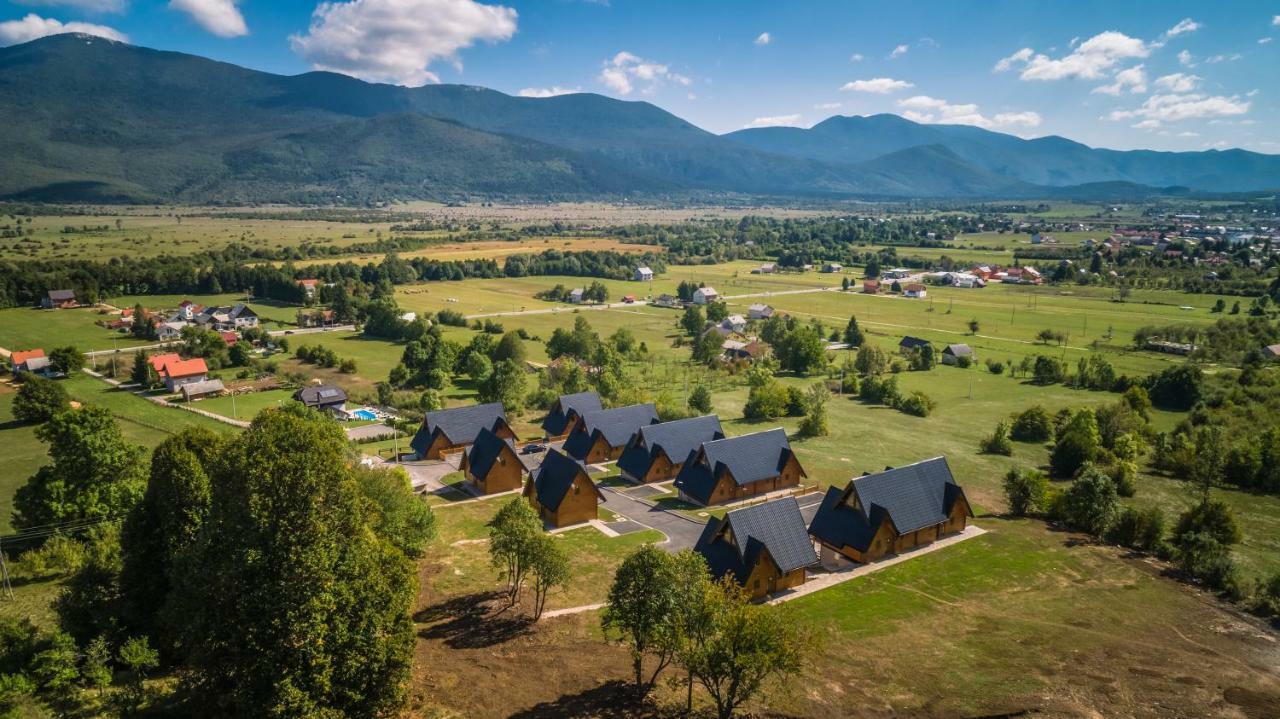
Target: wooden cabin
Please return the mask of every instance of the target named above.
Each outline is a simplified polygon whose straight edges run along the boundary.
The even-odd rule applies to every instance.
[[[587,391],[571,394],[561,395],[551,407],[541,426],[548,439],[563,438],[570,434],[575,428],[585,413],[604,409],[599,396],[595,391]]]
[[[599,410],[585,413],[563,444],[564,453],[589,465],[618,459],[632,437],[641,427],[660,422],[655,407],[652,402],[611,409]]]
[[[713,415],[697,417],[643,426],[636,431],[617,462],[623,478],[642,483],[658,482],[674,479],[691,453],[705,442],[725,438],[718,416]]]
[[[807,531],[798,503],[793,496],[727,512],[723,519],[711,518],[695,546],[695,551],[702,555],[715,578],[731,576],[755,599],[803,584],[807,576],[806,568],[816,564],[818,559]]]
[[[515,433],[508,425],[502,403],[490,403],[428,412],[421,426],[410,443],[411,447],[421,459],[440,459],[444,453],[464,448],[474,442],[481,429],[488,429],[503,439],[517,440]]]
[[[461,461],[461,468],[466,479],[479,494],[484,495],[522,489],[527,469],[511,440],[502,438],[485,427],[478,433],[474,442],[464,450]]]
[[[524,495],[547,525],[558,528],[586,522],[597,518],[599,502],[604,501],[604,497],[591,479],[582,463],[556,450],[550,450],[535,474],[534,479],[525,486]]]
[[[868,562],[930,543],[947,535],[963,531],[973,513],[962,488],[956,484],[945,458],[940,457],[852,479],[844,488],[830,487],[810,525],[809,532],[822,548],[824,562],[831,553],[859,562]]]
[[[777,428],[747,435],[704,442],[688,457],[673,483],[682,499],[702,505],[716,504],[748,498],[799,485],[801,478],[807,475],[790,447],[784,429]]]

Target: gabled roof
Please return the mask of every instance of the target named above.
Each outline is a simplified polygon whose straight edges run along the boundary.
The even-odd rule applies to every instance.
[[[20,365],[31,359],[45,356],[43,349],[39,348],[25,351],[16,351],[12,352],[10,358],[13,365],[16,366]]]
[[[501,403],[489,403],[427,412],[422,426],[410,445],[418,452],[425,452],[430,445],[432,437],[438,429],[453,445],[470,444],[482,428],[494,429],[500,420],[505,423],[505,412]]]
[[[75,290],[67,290],[50,290],[46,293],[49,299],[55,301],[60,301],[75,300]]]
[[[40,356],[38,357],[30,357],[24,362],[14,367],[22,367],[29,371],[34,372],[50,368],[50,361],[48,357]]]
[[[581,416],[588,412],[597,411],[603,408],[599,395],[594,391],[585,391],[577,393],[562,395],[558,398],[543,422],[542,427],[548,435],[555,436],[562,434],[567,427],[570,418],[574,415]]]
[[[148,360],[155,371],[159,373],[171,362],[181,361],[180,355],[176,353],[161,353],[149,357]]]
[[[225,390],[223,382],[219,379],[209,379],[183,385],[181,389],[182,394],[189,397],[196,395],[219,393]]]
[[[810,531],[815,537],[837,547],[850,546],[865,552],[882,521],[891,521],[899,535],[940,524],[947,520],[956,500],[965,496],[962,490],[955,482],[945,458],[938,457],[854,479],[843,489],[830,487],[811,524]],[[846,500],[852,496],[856,498],[857,509]]]
[[[539,504],[556,512],[578,476],[583,476],[602,500],[603,496],[591,481],[583,464],[559,451],[549,450],[534,479],[533,484]]]
[[[208,373],[208,368],[203,358],[195,358],[188,360],[181,360],[171,361],[166,364],[163,369],[163,374],[170,378],[179,378],[199,375]]]
[[[503,452],[504,448],[511,451],[516,461],[519,462],[519,457],[515,453],[509,440],[504,440],[486,427],[478,433],[473,444],[467,447],[465,451],[470,472],[473,476],[485,478]]]
[[[308,406],[313,407],[325,405],[345,403],[347,399],[345,391],[335,385],[315,385],[304,387],[293,394],[293,398]]]
[[[718,417],[713,414],[649,425],[640,427],[630,440],[627,448],[618,461],[618,467],[634,477],[644,477],[661,450],[674,463],[682,462],[704,442],[722,438],[724,434]]]
[[[914,348],[921,347],[931,344],[926,340],[911,336],[904,336],[900,342],[899,347],[903,347]]]
[[[761,556],[766,550],[781,572],[785,573],[815,564],[818,560],[797,501],[793,496],[728,512],[723,519],[712,519],[707,525],[694,548],[705,558],[713,574],[718,577],[731,572],[739,583],[744,583]],[[729,541],[728,533],[732,535],[733,541]]]
[[[944,353],[956,356],[969,356],[973,354],[973,350],[969,345],[961,343],[962,344],[950,344],[944,349]]]
[[[722,473],[728,471],[739,486],[778,476],[792,454],[784,429],[777,428],[751,434],[705,442],[686,459],[674,485],[688,495],[704,503],[708,501],[714,488]]]
[[[657,423],[659,419],[654,404],[646,403],[611,409],[599,410],[585,413],[582,417],[583,421],[565,442],[564,450],[572,456],[582,459],[586,457],[597,433],[603,436],[606,442],[613,447],[623,446],[639,428],[648,424]]]

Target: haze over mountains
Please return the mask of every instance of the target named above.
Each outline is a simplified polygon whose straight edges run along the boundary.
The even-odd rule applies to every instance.
[[[727,193],[815,197],[924,198],[1044,198],[1187,191],[1228,192],[1280,188],[1280,157],[1237,150],[1182,153],[1098,150],[1056,136],[1027,140],[970,126],[918,124],[893,115],[831,118],[811,128],[759,128],[715,136],[647,102],[626,102],[588,93],[528,99],[468,85],[431,85],[414,88],[366,83],[343,75],[315,72],[286,78],[184,54],[151,50],[89,36],[68,33],[0,50],[0,197],[57,201],[183,202],[313,202],[500,197],[551,199]]]

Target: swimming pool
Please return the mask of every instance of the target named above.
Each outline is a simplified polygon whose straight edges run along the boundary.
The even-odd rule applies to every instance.
[[[372,411],[365,409],[361,409],[353,412],[352,415],[355,419],[375,421],[377,417]]]

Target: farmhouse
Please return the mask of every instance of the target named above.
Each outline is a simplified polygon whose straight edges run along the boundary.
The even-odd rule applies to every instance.
[[[466,479],[479,494],[484,495],[520,489],[523,484],[523,480],[526,469],[514,447],[511,440],[502,438],[486,428],[480,430],[473,444],[464,450],[460,467]]]
[[[756,303],[749,306],[748,311],[748,318],[752,320],[769,320],[775,313],[774,308],[769,305],[761,303]]]
[[[725,438],[718,416],[713,415],[697,417],[643,426],[631,438],[618,461],[618,466],[623,477],[641,483],[665,481],[675,478],[689,455],[703,443]]]
[[[547,438],[555,438],[567,436],[574,428],[585,413],[604,409],[599,396],[595,391],[587,391],[571,394],[561,395],[552,405],[541,426]]]
[[[863,287],[862,292],[865,294],[878,294],[881,290],[881,281],[874,279],[866,279],[863,283]]]
[[[885,281],[900,280],[909,278],[912,274],[911,270],[904,268],[892,268],[881,273],[881,279]]]
[[[807,532],[799,506],[794,496],[776,500],[728,512],[723,519],[713,517],[707,524],[695,546],[695,551],[704,557],[713,576],[718,579],[729,575],[755,599],[803,584],[806,578],[806,568],[817,563],[817,556]]]
[[[421,459],[440,459],[443,453],[462,448],[473,443],[481,429],[488,429],[503,439],[515,439],[516,435],[509,426],[501,403],[482,404],[427,412],[422,424],[409,445]]]
[[[1280,359],[1280,344],[1273,344],[1275,345],[1270,345],[1263,348],[1263,355],[1270,360]]]
[[[15,351],[11,353],[10,359],[14,375],[24,372],[30,372],[40,374],[46,374],[50,371],[48,359],[42,349],[38,348],[26,351]]]
[[[943,350],[941,360],[943,364],[952,365],[959,365],[961,357],[966,357],[971,361],[976,358],[973,350],[968,344],[949,344]]]
[[[719,326],[723,329],[733,333],[742,333],[746,328],[747,320],[740,314],[727,315],[721,322]]]
[[[841,557],[860,562],[874,561],[890,553],[899,553],[963,530],[973,513],[962,488],[956,484],[945,458],[939,457],[910,465],[853,479],[844,488],[830,487],[809,527],[810,534],[821,544],[824,563]]]
[[[635,268],[633,279],[636,281],[651,281],[653,278],[653,271],[648,267],[643,266]]]
[[[201,382],[207,380],[208,368],[203,358],[195,358],[188,360],[174,359],[165,363],[163,369],[158,372],[169,392],[177,392],[183,385]]]
[[[210,307],[204,308],[194,316],[194,321],[201,326],[208,326],[216,330],[236,330],[259,326],[259,317],[253,310],[243,303],[238,303],[232,306]]]
[[[925,298],[927,295],[927,289],[925,285],[920,283],[908,283],[903,288],[903,296],[909,298]]]
[[[764,263],[751,270],[751,274],[774,274],[777,269],[776,263]]]
[[[576,460],[556,450],[550,450],[535,475],[533,480],[525,485],[524,494],[546,524],[558,528],[589,521],[598,518],[598,504],[604,497],[589,476],[584,465]]]
[[[584,299],[584,288],[575,288],[568,294],[568,302],[575,304],[581,304]]]
[[[49,290],[41,300],[41,306],[46,309],[63,308],[74,308],[78,306],[75,290]]]
[[[180,390],[184,401],[190,402],[191,400],[210,396],[216,396],[222,394],[225,390],[223,383],[220,379],[207,379],[207,380],[185,384],[181,386]]]
[[[342,411],[348,398],[344,390],[337,386],[320,384],[304,387],[294,393],[293,398],[310,408],[325,411]]]
[[[717,300],[719,296],[717,291],[711,287],[707,286],[696,289],[692,296],[692,300],[695,304],[704,305]]]
[[[755,496],[798,485],[801,478],[807,476],[790,447],[784,429],[776,428],[741,436],[704,442],[686,459],[674,483],[681,499],[703,505],[716,504]]]
[[[188,322],[166,322],[161,324],[156,327],[157,336],[160,341],[172,341],[180,338],[182,329],[190,325]]]
[[[910,355],[921,348],[930,344],[927,340],[911,336],[904,336],[898,345],[900,353],[906,355]]]
[[[184,321],[192,321],[196,315],[205,308],[189,300],[184,300],[178,307],[173,316],[175,320]],[[125,310],[125,312],[131,312],[131,310]]]
[[[651,306],[673,309],[679,309],[683,307],[684,303],[676,296],[663,293],[650,303]]]
[[[317,279],[300,279],[296,282],[302,289],[307,299],[309,300],[314,298],[318,287],[321,281]]]
[[[621,455],[632,435],[642,427],[659,421],[655,406],[651,402],[612,409],[604,409],[584,413],[580,422],[576,424],[563,445],[564,452],[575,459],[591,464],[615,460]]]

